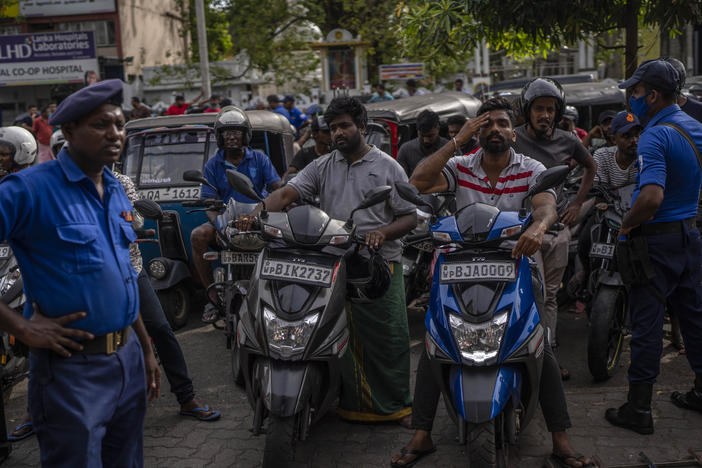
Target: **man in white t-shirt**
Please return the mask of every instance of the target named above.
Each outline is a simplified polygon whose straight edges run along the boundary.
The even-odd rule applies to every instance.
[[[545,167],[539,162],[516,152],[509,146],[516,138],[513,126],[513,112],[509,102],[502,98],[492,98],[481,105],[476,118],[469,120],[455,137],[436,152],[419,163],[409,181],[424,193],[455,191],[457,209],[477,202],[489,204],[506,211],[518,211],[531,186]],[[550,344],[546,342],[539,392],[539,400],[548,429],[552,434],[553,449],[549,459],[550,466],[595,467],[593,461],[576,452],[569,441],[566,431],[571,425],[559,367]],[[415,434],[408,444],[392,457],[391,466],[395,468],[412,465],[421,458],[436,451],[430,435],[440,395],[440,388],[432,373],[428,356],[423,352],[418,365],[413,407],[412,424]],[[532,255],[539,251],[546,231],[557,218],[555,191],[550,190],[531,196],[533,224],[522,233],[512,251],[512,256]],[[453,157],[454,151],[472,139],[478,133],[481,149],[472,155]]]

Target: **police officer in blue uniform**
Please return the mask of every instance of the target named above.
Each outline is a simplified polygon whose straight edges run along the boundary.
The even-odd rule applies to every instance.
[[[71,328],[88,332],[77,337],[93,337],[78,344],[64,337],[52,351],[33,348],[30,358],[29,407],[38,438],[43,466],[87,466],[143,467],[143,422],[148,398],[158,397],[160,373],[144,327],[139,315],[137,275],[130,262],[129,244],[137,238],[131,226],[132,207],[121,185],[105,165],[114,163],[121,153],[125,138],[125,118],[121,110],[122,86],[120,80],[106,80],[76,92],[61,103],[51,118],[52,125],[61,125],[69,147],[61,150],[57,159],[8,176],[0,184],[0,238],[8,240],[22,270],[27,303],[24,315],[57,319],[79,313],[82,318],[70,324]]]
[[[618,409],[609,408],[604,416],[611,424],[649,435],[654,431],[651,409],[652,386],[658,374],[662,349],[662,328],[666,301],[673,307],[680,320],[688,360],[696,376],[694,388],[687,393],[675,392],[670,397],[677,406],[702,412],[702,242],[695,223],[702,176],[697,148],[702,148],[702,125],[683,112],[675,102],[678,76],[671,64],[662,60],[654,60],[641,65],[630,79],[619,85],[630,93],[629,106],[645,126],[638,145],[638,179],[632,207],[622,222],[620,236],[628,236],[627,242],[636,254],[631,257],[643,257],[647,245],[648,258],[636,258],[641,263],[638,273],[649,271],[647,284],[640,280],[634,281],[629,294],[632,330],[628,401]]]

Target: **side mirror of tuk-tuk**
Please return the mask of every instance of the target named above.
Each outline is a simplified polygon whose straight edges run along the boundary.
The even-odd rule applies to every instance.
[[[190,182],[197,182],[207,186],[213,189],[216,193],[220,193],[219,192],[216,187],[209,182],[203,175],[201,171],[197,170],[188,170],[183,173],[183,180]]]
[[[353,216],[356,211],[363,209],[365,209],[385,201],[388,199],[392,190],[392,186],[384,185],[373,188],[369,191],[359,205],[351,211],[348,219],[345,224],[345,229],[350,229],[353,224]]]
[[[151,200],[138,200],[133,203],[135,208],[144,218],[152,220],[160,220],[163,216],[163,212],[161,207],[155,202]]]
[[[414,204],[418,206],[425,206],[429,208],[434,215],[434,207],[429,204],[424,200],[420,197],[418,189],[413,185],[407,182],[398,182],[394,185],[400,197],[409,202]]]

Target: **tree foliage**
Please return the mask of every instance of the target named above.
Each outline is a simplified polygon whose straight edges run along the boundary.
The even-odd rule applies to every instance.
[[[471,50],[484,39],[495,48],[505,50],[511,55],[520,57],[544,55],[553,50],[591,36],[623,28],[636,30],[640,18],[644,25],[661,27],[674,33],[690,22],[702,22],[702,8],[699,0],[613,0],[606,2],[598,0],[542,0],[535,2],[524,0],[443,0],[432,2],[409,0],[405,7],[400,29],[407,54],[426,58],[431,70],[440,68],[443,57],[461,58],[460,54]],[[627,52],[627,70],[636,59],[635,52],[637,44],[628,43]],[[629,42],[636,40],[636,33],[626,37]]]

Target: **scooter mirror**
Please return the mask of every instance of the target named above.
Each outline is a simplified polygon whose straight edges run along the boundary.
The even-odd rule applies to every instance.
[[[203,175],[199,170],[188,170],[183,173],[183,180],[191,182],[197,182],[207,186],[213,189],[219,196],[219,192],[216,187],[209,182]]]
[[[252,181],[245,175],[237,171],[230,169],[226,170],[226,176],[228,184],[236,191],[247,197],[255,200],[262,201],[261,197],[255,191]]]
[[[144,218],[152,220],[160,220],[163,216],[163,212],[160,206],[155,202],[151,200],[138,200],[133,203],[135,208]]]
[[[563,182],[569,173],[569,169],[567,165],[560,165],[549,168],[538,176],[535,184],[530,187],[527,195],[530,196],[556,186]]]
[[[434,213],[434,208],[424,200],[420,196],[417,188],[413,185],[407,182],[398,182],[394,185],[400,197],[418,206],[425,206],[430,208],[433,215]]]
[[[372,189],[367,193],[364,198],[358,206],[352,210],[347,221],[346,220],[345,226],[348,230],[353,224],[353,216],[355,212],[361,209],[365,209],[378,204],[388,199],[392,190],[391,186],[383,185],[385,186],[379,186]]]

